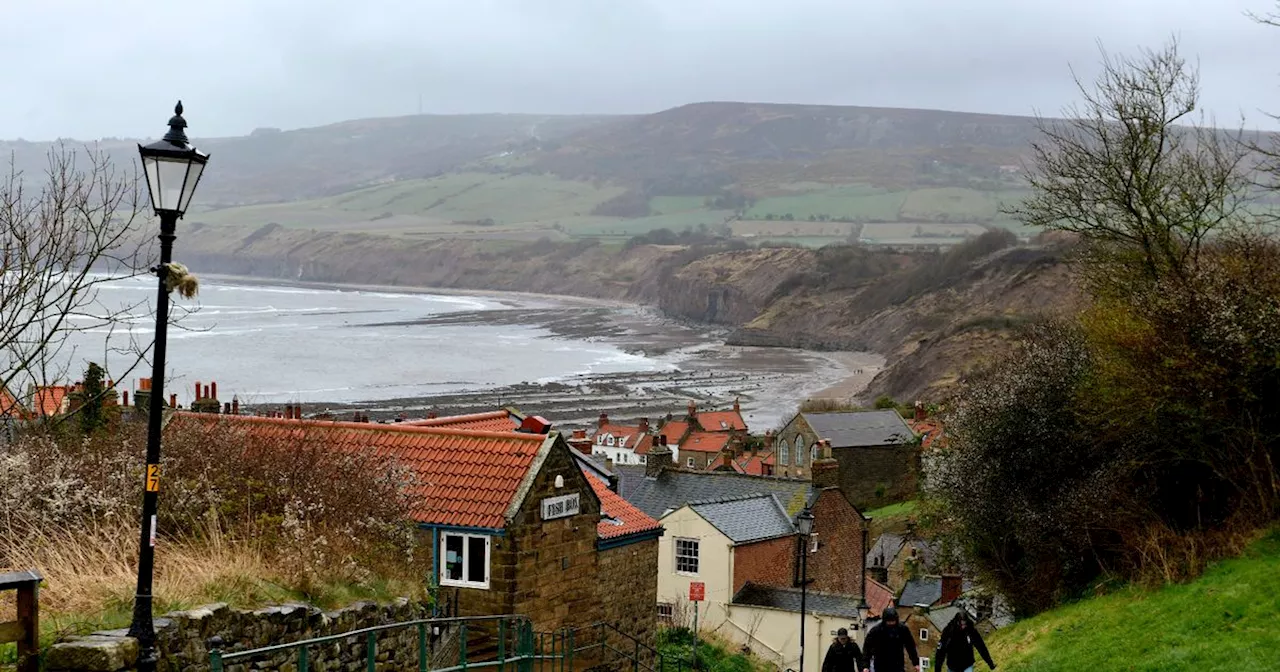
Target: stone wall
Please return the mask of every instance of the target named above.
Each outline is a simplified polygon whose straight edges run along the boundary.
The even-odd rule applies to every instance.
[[[920,460],[920,448],[913,443],[899,446],[835,448],[833,452],[839,464],[839,485],[849,500],[863,511],[894,503],[912,499],[917,495]]]
[[[605,622],[634,637],[647,646],[656,647],[657,617],[657,573],[659,539],[654,538],[600,551],[599,574],[596,582]],[[651,665],[651,655],[642,647],[641,665]],[[614,647],[626,647],[628,642],[610,642]],[[620,648],[627,652],[631,648]]]
[[[221,638],[226,653],[342,633],[376,625],[414,620],[429,617],[430,606],[402,599],[388,605],[361,603],[329,613],[307,605],[283,605],[254,610],[234,610],[221,603],[165,615],[155,620],[160,658],[157,668],[163,672],[209,671],[208,641],[215,637]],[[123,630],[112,630],[72,638],[51,647],[43,668],[49,672],[114,672],[137,669],[138,644]],[[391,669],[417,669],[418,643],[416,627],[382,632],[377,639],[377,661]],[[308,652],[313,670],[335,670],[363,666],[366,654],[364,637],[354,637],[340,642],[309,647]],[[296,669],[296,651],[291,650],[252,660],[227,661],[226,672]],[[444,629],[428,638],[433,667],[442,667],[458,663],[457,632]]]

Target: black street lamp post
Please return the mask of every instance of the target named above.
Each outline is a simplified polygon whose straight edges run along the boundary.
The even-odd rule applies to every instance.
[[[138,666],[139,672],[155,672],[157,661],[152,605],[153,575],[160,473],[159,469],[164,396],[164,376],[169,308],[169,290],[167,283],[177,222],[186,211],[209,156],[190,147],[184,130],[187,124],[182,116],[183,106],[179,101],[169,122],[169,130],[162,140],[139,148],[152,206],[161,223],[161,261],[153,270],[158,278],[151,393],[149,400],[146,454],[146,478],[141,521],[140,552],[135,604],[129,634],[138,640],[140,648]]]
[[[799,533],[801,542],[799,546],[800,562],[801,611],[800,634],[800,649],[799,672],[804,672],[805,656],[805,629],[807,617],[806,613],[807,603],[807,586],[809,582],[807,575],[807,557],[809,553],[810,536],[813,528],[814,518],[811,509],[807,506],[797,517],[797,529]]]

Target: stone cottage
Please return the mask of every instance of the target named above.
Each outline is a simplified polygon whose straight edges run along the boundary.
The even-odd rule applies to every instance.
[[[802,412],[793,417],[777,434],[775,452],[775,473],[781,476],[807,477],[812,461],[818,456],[820,442],[829,441],[835,458],[840,466],[839,485],[851,502],[864,510],[915,497],[921,460],[916,436],[899,413],[892,410],[844,412]]]
[[[522,614],[529,616],[538,632],[587,625],[607,620],[650,642],[655,629],[654,591],[642,588],[657,585],[657,540],[662,532],[658,523],[609,490],[608,481],[586,469],[562,437],[539,418],[503,411],[504,417],[457,416],[412,423],[385,424],[177,413],[169,426],[197,423],[234,427],[266,440],[319,442],[338,450],[365,451],[397,460],[416,475],[414,519],[431,543],[434,575],[440,598],[463,616]],[[477,422],[508,429],[456,429]],[[615,592],[616,585],[637,585],[642,589]]]

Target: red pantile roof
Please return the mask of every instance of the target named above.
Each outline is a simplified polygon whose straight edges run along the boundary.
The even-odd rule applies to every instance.
[[[869,577],[866,577],[866,601],[869,608],[868,615],[871,618],[877,618],[888,606],[893,606],[894,598],[894,592],[888,587]]]
[[[641,455],[647,454],[653,446],[653,436],[646,434],[642,434],[638,426],[629,426],[607,423],[599,426],[593,437],[592,442],[596,445],[603,445],[607,447],[628,448]],[[615,439],[614,446],[609,446],[600,443],[608,435]]]
[[[603,519],[596,525],[599,539],[612,539],[637,533],[655,530],[661,527],[657,521],[644,513],[616,493],[609,489],[607,484],[584,467],[583,472],[601,503],[602,510],[608,518]]]
[[[507,409],[489,412],[442,417],[406,422],[402,424],[419,427],[437,427],[459,429],[487,431],[513,431],[519,427],[521,420]]]
[[[941,446],[944,435],[944,430],[941,422],[936,418],[931,417],[921,420],[915,420],[909,421],[909,425],[914,433],[921,436],[921,446],[925,448],[930,448],[937,439]]]
[[[42,416],[53,416],[60,415],[63,411],[64,402],[68,393],[72,389],[71,386],[52,385],[37,387],[34,394],[32,405],[34,411]]]
[[[710,432],[747,431],[747,425],[739,412],[733,411],[720,411],[718,412],[699,412],[696,417],[703,430]]]
[[[759,476],[766,475],[772,475],[772,469],[766,470],[765,466],[772,467],[775,465],[775,459],[773,453],[766,454],[758,454],[741,458],[734,463],[735,471],[742,473]]]
[[[711,453],[721,452],[729,442],[730,436],[724,433],[694,432],[683,442],[679,446],[680,452],[689,451]]]
[[[663,425],[660,433],[666,436],[669,445],[677,445],[680,441],[689,431],[690,427],[688,422],[682,421],[669,421]]]
[[[418,499],[412,514],[416,521],[426,524],[500,529],[505,526],[507,513],[521,490],[537,455],[549,449],[551,437],[527,433],[462,430],[446,427],[414,427],[404,423],[386,424],[357,423],[177,413],[174,422],[191,421],[235,424],[259,438],[270,440],[296,440],[304,438],[323,441],[338,449],[368,452],[396,459],[417,476],[412,492]]]
[[[21,419],[26,417],[26,411],[22,404],[2,386],[0,386],[0,417],[12,417]]]

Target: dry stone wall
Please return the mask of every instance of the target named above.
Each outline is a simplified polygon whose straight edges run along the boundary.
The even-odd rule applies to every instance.
[[[254,610],[232,610],[222,603],[169,614],[155,620],[160,658],[157,668],[163,672],[204,672],[210,670],[208,642],[215,637],[222,639],[222,650],[227,653],[336,634],[384,624],[429,618],[430,606],[402,599],[390,604],[360,603],[336,611],[326,612],[308,605],[283,605]],[[123,630],[111,630],[73,638],[52,646],[43,665],[46,672],[119,672],[137,669],[138,643]],[[308,648],[310,668],[317,671],[363,669],[366,662],[365,636],[358,636]],[[417,669],[418,636],[416,627],[378,633],[376,659],[380,670]],[[444,628],[428,635],[432,670],[457,664],[459,654],[456,630]],[[296,670],[296,650],[289,650],[251,660],[227,661],[225,672]]]

